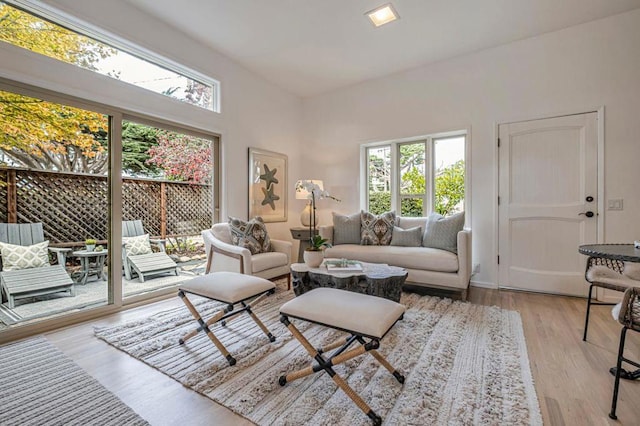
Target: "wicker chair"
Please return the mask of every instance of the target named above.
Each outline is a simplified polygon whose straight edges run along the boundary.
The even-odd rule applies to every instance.
[[[589,257],[587,263],[585,278],[590,284],[586,311],[583,341],[586,341],[589,321],[590,310],[592,305],[606,305],[613,306],[617,303],[601,302],[596,302],[592,301],[593,288],[598,287],[621,292],[625,292],[629,287],[640,286],[640,281],[632,279],[624,274],[625,262],[621,260],[617,260],[594,257]]]
[[[622,324],[617,362],[615,369],[615,378],[611,411],[608,416],[613,419],[618,419],[615,413],[616,409],[620,378],[624,376],[625,378],[634,379],[640,377],[640,370],[632,372],[628,372],[622,368],[622,362],[625,362],[640,369],[640,365],[640,363],[628,359],[624,357],[624,350],[626,334],[627,330],[632,330],[640,332],[640,287],[631,287],[626,290],[622,302],[613,307],[612,314],[615,319]]]

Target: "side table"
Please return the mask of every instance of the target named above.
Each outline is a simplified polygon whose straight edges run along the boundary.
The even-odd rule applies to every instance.
[[[75,283],[86,285],[89,275],[96,275],[98,279],[103,279],[103,270],[107,255],[107,250],[99,251],[94,251],[81,250],[72,252],[72,255],[80,259],[81,269]],[[90,258],[95,258],[95,261],[92,263]]]
[[[311,232],[309,227],[295,227],[290,229],[291,234],[293,239],[300,241],[299,246],[297,263],[302,263],[304,262],[303,258],[304,250],[310,246],[309,241],[311,237]],[[313,235],[318,235],[318,229],[314,229]]]

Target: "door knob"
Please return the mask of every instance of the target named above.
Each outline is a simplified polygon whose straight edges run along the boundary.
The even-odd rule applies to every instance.
[[[586,211],[588,212],[584,212],[577,214],[580,215],[584,215],[589,218],[593,217],[594,216],[594,212],[590,211]]]

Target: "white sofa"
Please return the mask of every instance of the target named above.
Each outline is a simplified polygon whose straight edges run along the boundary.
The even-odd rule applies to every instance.
[[[236,272],[248,275],[252,275],[271,280],[283,278],[287,278],[289,289],[291,284],[290,271],[292,242],[270,239],[274,251],[252,255],[249,249],[232,244],[231,234],[228,223],[217,223],[210,229],[205,230],[201,233],[204,241],[207,258],[207,264],[206,273],[222,271]]]
[[[471,230],[462,230],[457,235],[457,254],[452,252],[439,249],[424,247],[409,247],[381,245],[338,244],[324,250],[326,258],[343,258],[373,263],[382,263],[405,268],[408,273],[407,284],[438,289],[460,291],[462,300],[466,300],[467,292],[471,275]],[[426,226],[427,217],[398,217],[396,225],[404,229],[420,226],[424,230]],[[319,226],[319,234],[333,244],[333,226]]]

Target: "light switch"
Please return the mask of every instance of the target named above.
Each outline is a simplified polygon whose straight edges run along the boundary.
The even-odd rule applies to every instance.
[[[623,199],[609,199],[608,202],[607,209],[610,210],[623,210]]]

